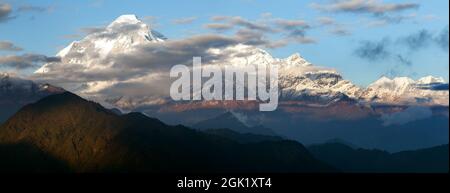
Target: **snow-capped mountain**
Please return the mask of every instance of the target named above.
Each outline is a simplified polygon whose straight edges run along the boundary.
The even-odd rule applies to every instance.
[[[383,77],[365,89],[357,86],[350,81],[345,79],[334,69],[317,66],[309,62],[297,53],[285,58],[275,58],[264,50],[250,45],[236,44],[225,47],[213,48],[206,50],[207,55],[218,59],[208,60],[204,67],[226,64],[241,67],[252,64],[260,64],[277,65],[279,69],[279,77],[280,101],[301,101],[325,105],[339,101],[348,99],[356,101],[393,104],[397,103],[406,104],[433,105],[448,105],[448,83],[446,90],[444,81],[439,78],[425,77],[416,81],[405,77],[390,79]],[[116,70],[114,64],[116,55],[125,55],[149,45],[155,46],[159,45],[163,46],[172,42],[153,29],[133,15],[123,15],[104,28],[88,35],[83,39],[72,43],[57,54],[61,59],[61,63],[44,64],[35,74],[57,73],[62,69],[68,71],[76,69],[89,75],[101,71],[110,72]],[[145,85],[154,84],[159,88],[170,88],[169,81],[156,80],[153,74],[142,74],[127,79],[117,78],[99,81],[87,80],[74,91],[82,95],[102,93],[103,100],[107,101],[124,109],[133,109],[142,106],[165,104],[168,94],[164,97],[155,97],[153,90],[146,95],[137,97],[125,94],[121,95],[112,94],[117,85],[120,85],[119,89],[126,90],[123,85]],[[125,68],[118,75],[126,74],[129,69]],[[152,67],[144,62],[140,61],[145,66]],[[133,54],[132,58],[140,57]]]
[[[152,42],[163,42],[166,38],[158,32],[150,29],[148,25],[141,21],[134,15],[123,15],[119,17],[106,27],[90,34],[80,41],[73,41],[70,45],[63,49],[56,55],[62,59],[61,63],[73,64],[71,67],[76,67],[91,71],[98,69],[111,68],[112,63],[105,63],[105,59],[111,57],[115,54],[125,54],[131,52],[138,46]],[[45,73],[52,70],[49,64],[46,64],[36,71],[36,73]]]
[[[220,61],[223,64],[238,66],[244,66],[253,64],[276,65],[279,67],[279,87],[281,100],[314,100],[309,102],[328,103],[348,97],[357,98],[362,93],[362,89],[347,80],[343,79],[341,75],[336,70],[329,68],[316,66],[306,60],[298,53],[296,53],[286,58],[276,58],[272,56],[264,50],[251,46],[239,44],[239,45],[230,47],[220,50],[212,50],[210,54],[235,53]]]
[[[418,105],[416,104],[427,105],[443,105],[448,106],[449,102],[449,95],[448,84],[441,78],[436,78],[431,76],[427,76],[416,80],[406,77],[397,77],[392,79],[385,77],[383,77],[369,85],[367,89],[362,93],[361,98],[367,101],[386,104]]]

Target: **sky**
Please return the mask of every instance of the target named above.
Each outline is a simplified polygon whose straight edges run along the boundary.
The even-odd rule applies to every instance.
[[[49,59],[72,41],[80,39],[93,29],[106,25],[119,16],[125,14],[134,14],[169,39],[183,39],[202,34],[221,34],[231,36],[244,32],[263,38],[264,42],[258,45],[276,57],[283,58],[299,52],[305,59],[314,64],[333,68],[340,72],[344,78],[364,87],[382,76],[408,76],[414,79],[429,75],[441,77],[448,81],[449,63],[448,46],[449,2],[444,0],[429,0],[425,1],[411,0],[394,1],[388,0],[326,0],[318,1],[296,0],[267,0],[263,1],[251,0],[206,0],[184,1],[167,0],[163,1],[115,0],[61,0],[57,1],[45,0],[34,1],[20,0],[0,0],[0,62],[10,60],[14,56],[23,56],[29,54],[40,56],[31,60],[41,62]],[[39,66],[19,68],[0,64],[0,71],[16,70],[28,74]]]

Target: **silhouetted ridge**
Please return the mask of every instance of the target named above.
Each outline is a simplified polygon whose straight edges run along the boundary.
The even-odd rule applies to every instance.
[[[347,145],[339,143],[327,143],[323,144],[313,145],[308,148],[316,158],[346,172],[424,172],[428,173],[441,172],[445,173],[449,171],[449,158],[448,145],[444,145],[410,151],[404,151],[396,153],[390,153],[385,151],[373,149],[371,150],[359,148],[353,148]]]
[[[67,164],[71,171],[82,172],[106,171],[129,172],[254,172],[309,172],[334,171],[333,168],[315,159],[300,143],[292,141],[257,140],[250,143],[243,144],[231,138],[208,134],[181,126],[169,126],[156,119],[150,118],[141,113],[132,113],[120,115],[94,102],[88,101],[70,92],[49,96],[23,108],[0,127],[0,144],[26,144],[37,149],[50,156]],[[235,139],[241,139],[245,137],[235,136]]]
[[[268,128],[261,126],[248,126],[241,121],[231,112],[227,112],[211,119],[206,120],[198,122],[198,123],[193,125],[194,128],[203,129],[201,130],[210,129],[229,129],[242,134],[252,134],[272,136],[276,136],[275,132]]]

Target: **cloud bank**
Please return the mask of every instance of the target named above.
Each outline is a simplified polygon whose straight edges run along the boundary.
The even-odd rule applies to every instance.
[[[16,55],[4,56],[0,56],[0,67],[5,67],[19,69],[35,68],[45,63],[60,62],[60,58],[54,57],[49,57],[44,55],[32,54],[25,54],[23,55]]]
[[[24,50],[22,48],[18,46],[13,44],[12,42],[6,41],[0,41],[0,51],[20,51]]]
[[[377,62],[382,60],[393,59],[402,64],[410,66],[412,63],[410,59],[402,53],[400,51],[404,49],[408,50],[411,54],[431,47],[438,48],[445,52],[448,52],[449,42],[449,30],[448,26],[443,28],[440,32],[434,33],[428,30],[424,29],[418,31],[402,37],[400,37],[392,41],[390,37],[386,37],[378,41],[361,41],[358,46],[354,51],[355,55],[361,58],[371,62]]]
[[[316,9],[329,12],[338,12],[359,13],[363,13],[372,14],[377,16],[382,15],[389,13],[399,12],[401,11],[413,9],[418,9],[421,5],[414,3],[385,3],[381,0],[336,0],[329,3],[325,4],[312,3],[311,6]]]
[[[4,22],[8,20],[15,18],[11,16],[12,10],[12,9],[11,5],[5,3],[1,3],[0,1],[0,22]]]

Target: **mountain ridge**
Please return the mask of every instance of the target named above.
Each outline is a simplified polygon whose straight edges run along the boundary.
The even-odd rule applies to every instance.
[[[34,102],[46,96],[54,94],[61,93],[65,91],[63,88],[58,87],[45,83],[39,83],[6,73],[0,73],[0,124],[16,112],[22,107],[27,104]]]
[[[372,172],[405,173],[447,173],[449,170],[448,144],[447,144],[414,150],[403,151],[394,153],[388,153],[388,152],[376,149],[371,149],[355,148],[339,143],[326,143],[309,146],[308,149],[313,153],[315,157],[335,167],[348,172],[364,172],[362,173]]]
[[[201,172],[233,171],[238,172],[279,172],[336,171],[331,167],[327,166],[311,156],[304,146],[297,142],[287,140],[277,141],[262,141],[242,144],[230,139],[193,130],[183,126],[169,126],[156,119],[150,118],[140,113],[130,113],[123,115],[117,115],[114,111],[103,108],[100,104],[88,101],[69,92],[47,96],[37,102],[25,106],[5,123],[0,126],[0,144],[6,144],[11,145],[25,143],[67,163],[71,171],[80,172]]]

